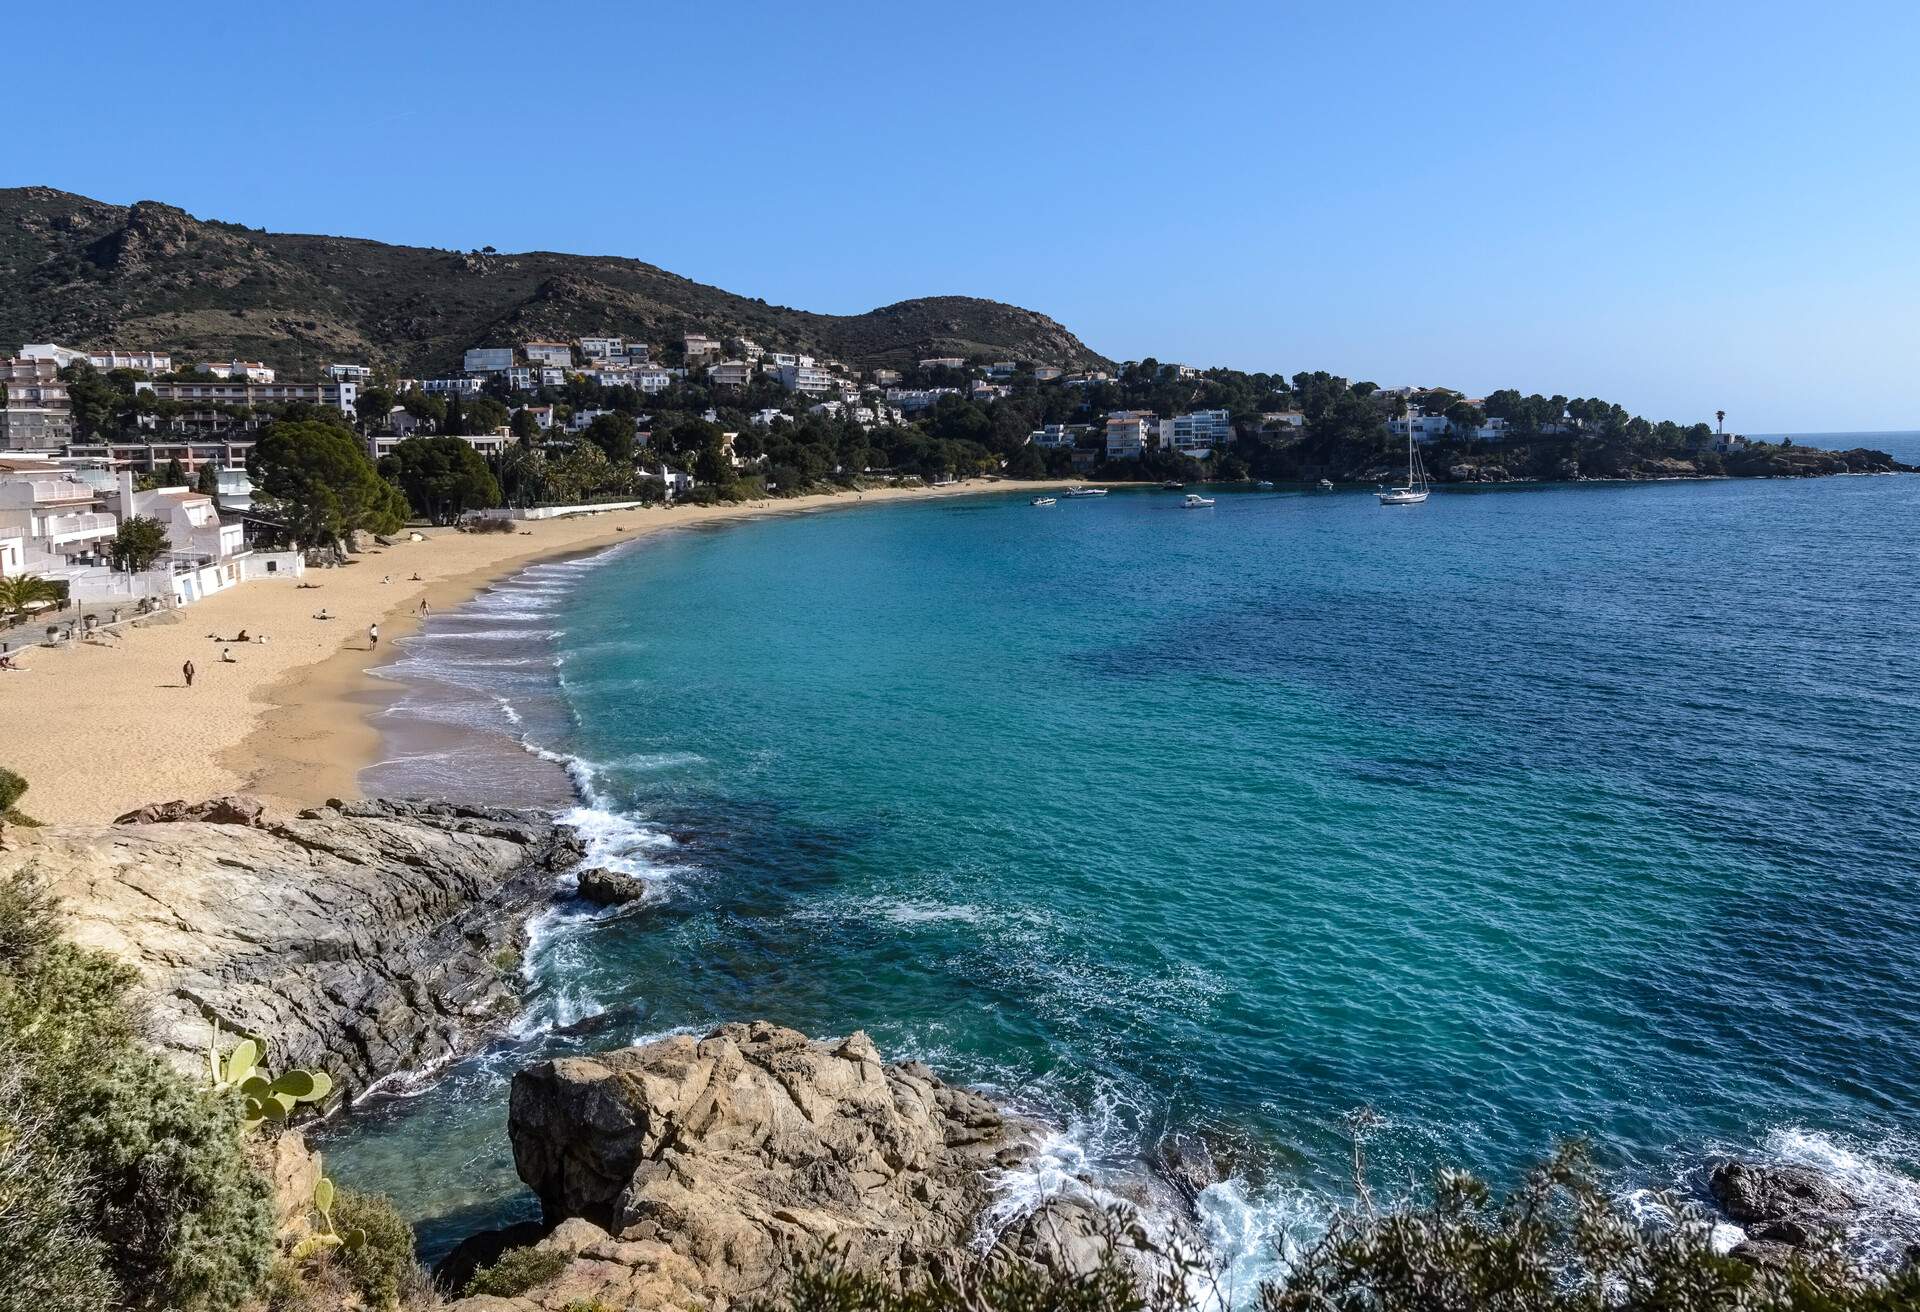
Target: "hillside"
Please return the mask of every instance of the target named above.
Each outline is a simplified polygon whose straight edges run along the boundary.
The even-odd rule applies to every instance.
[[[914,299],[853,316],[824,315],[777,306],[698,283],[637,260],[552,253],[461,253],[339,237],[271,233],[193,216],[151,200],[121,207],[45,187],[0,189],[0,347],[49,340],[75,346],[169,349],[187,358],[235,356],[270,359],[298,377],[333,359],[387,365],[406,375],[454,370],[468,347],[611,332],[663,345],[686,332],[747,335],[768,348],[811,352],[863,366],[908,364],[926,355],[987,353],[1072,367],[1106,362],[1046,315],[989,300],[955,296]]]

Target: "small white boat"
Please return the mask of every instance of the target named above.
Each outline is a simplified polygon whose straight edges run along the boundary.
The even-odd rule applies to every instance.
[[[1182,508],[1188,509],[1205,508],[1215,506],[1215,501],[1211,498],[1203,497],[1196,493],[1188,493],[1183,499]]]
[[[1258,490],[1271,490],[1276,486],[1271,480],[1258,480],[1255,485]]]
[[[1104,488],[1069,487],[1063,494],[1069,498],[1102,497],[1108,494],[1108,490]]]
[[[1051,506],[1056,505],[1056,498],[1043,496],[1032,498],[1031,505],[1036,507]]]
[[[1317,489],[1323,492],[1330,492],[1334,490],[1334,485],[1331,480],[1323,478],[1318,482]]]
[[[1414,443],[1413,426],[1410,417],[1408,423],[1408,472],[1406,485],[1400,487],[1379,489],[1376,494],[1382,506],[1412,505],[1424,503],[1428,498],[1430,491],[1423,464],[1419,458]]]

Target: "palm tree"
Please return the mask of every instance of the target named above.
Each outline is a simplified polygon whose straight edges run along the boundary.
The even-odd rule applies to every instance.
[[[60,601],[61,591],[57,585],[39,576],[18,576],[0,579],[0,615],[23,620],[30,609],[42,603],[50,603]]]

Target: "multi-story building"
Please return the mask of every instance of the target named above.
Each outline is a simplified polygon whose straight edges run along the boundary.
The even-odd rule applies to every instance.
[[[28,461],[0,458],[0,539],[17,540],[15,572],[53,575],[102,563],[119,526],[116,516],[103,510],[98,489],[50,460]]]
[[[1158,421],[1150,411],[1117,411],[1107,415],[1105,431],[1105,455],[1108,460],[1140,459],[1150,447],[1158,432]]]
[[[686,366],[690,367],[716,360],[722,355],[722,344],[717,340],[701,334],[686,334],[683,339],[683,348]]]
[[[548,341],[528,341],[522,344],[522,353],[529,362],[539,364],[548,364],[570,369],[573,363],[572,350],[568,343]]]
[[[1386,424],[1389,433],[1402,439],[1407,438],[1410,428],[1415,442],[1423,444],[1446,438],[1453,431],[1454,425],[1445,415],[1410,414],[1406,416],[1387,419]]]
[[[603,359],[622,356],[628,352],[623,337],[612,336],[580,337],[578,343],[582,357],[586,359]]]
[[[891,388],[885,394],[886,401],[905,413],[915,413],[933,408],[943,396],[957,396],[961,393],[955,388],[905,389]]]
[[[778,369],[779,381],[787,390],[805,394],[824,394],[833,387],[833,378],[824,369],[796,364]]]
[[[754,373],[754,364],[744,361],[724,361],[711,365],[708,370],[708,381],[715,386],[743,387],[751,381]]]
[[[170,373],[174,367],[170,354],[149,351],[121,351],[109,349],[101,352],[89,352],[86,358],[93,367],[102,371],[124,369],[153,374]]]
[[[158,439],[129,442],[70,444],[66,449],[68,457],[98,461],[101,465],[147,473],[158,473],[177,460],[188,472],[196,472],[204,465],[211,464],[217,469],[243,469],[256,443],[251,436],[231,439],[202,437],[172,441]]]
[[[19,353],[19,358],[29,360],[43,360],[52,362],[56,371],[78,361],[90,359],[88,352],[51,343],[31,343],[23,346]]]
[[[772,370],[798,366],[812,368],[818,362],[810,355],[782,352],[773,352],[764,357],[763,363]]]
[[[744,338],[736,339],[737,354],[749,363],[758,364],[766,354],[765,348],[750,339]]]
[[[934,357],[920,360],[917,365],[921,369],[946,368],[964,368],[966,364],[965,358],[955,357]]]
[[[276,371],[261,361],[247,361],[235,359],[230,361],[201,363],[195,366],[196,372],[224,380],[242,380],[253,383],[273,383],[276,379]]]
[[[1187,413],[1161,422],[1160,427],[1161,445],[1191,455],[1210,454],[1215,448],[1232,445],[1233,433],[1229,411],[1224,408]]]
[[[173,401],[189,406],[258,406],[299,402],[331,406],[350,416],[355,414],[359,389],[357,384],[350,382],[261,382],[232,380],[206,383],[157,381],[150,385],[156,400]]]
[[[636,342],[628,342],[626,348],[626,360],[631,365],[644,365],[650,362],[650,348],[648,344]]]
[[[489,456],[501,453],[513,439],[505,434],[491,433],[487,434],[466,434],[454,435],[471,446],[482,455]],[[399,433],[369,435],[364,442],[368,457],[376,462],[393,452],[407,438]]]
[[[336,381],[352,382],[362,386],[370,385],[373,379],[373,371],[370,366],[358,364],[333,363],[326,367],[327,376]]]
[[[884,387],[896,385],[901,381],[903,375],[897,370],[883,368],[872,370],[871,377],[876,386]]]
[[[72,404],[66,385],[59,380],[57,362],[50,357],[22,357],[0,361],[0,382],[4,383],[6,408],[0,411],[0,450],[56,450],[73,438]]]
[[[463,372],[470,374],[498,373],[509,368],[514,364],[512,348],[504,347],[468,349],[464,354]]]
[[[1015,361],[1000,361],[988,365],[986,371],[988,378],[1000,381],[1011,379],[1018,369]]]
[[[1075,445],[1075,433],[1067,424],[1048,424],[1030,433],[1028,441],[1032,445],[1047,449],[1070,448]]]

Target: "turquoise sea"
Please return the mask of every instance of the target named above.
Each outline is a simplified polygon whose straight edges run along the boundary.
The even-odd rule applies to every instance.
[[[1202,1223],[1244,1283],[1350,1194],[1347,1114],[1372,1109],[1367,1151],[1377,1193],[1459,1163],[1507,1181],[1562,1136],[1587,1135],[1622,1193],[1693,1184],[1701,1162],[1720,1150],[1808,1161],[1845,1175],[1896,1232],[1920,1223],[1920,476],[1440,490],[1424,508],[1386,510],[1365,493],[1220,491],[1211,511],[1181,511],[1173,494],[1136,490],[1039,509],[1008,495],[843,511],[660,536],[592,558],[537,567],[429,626],[394,671],[408,681],[373,789],[564,799],[569,778],[598,862],[648,875],[658,896],[640,912],[606,917],[573,903],[541,918],[527,967],[532,1003],[511,1037],[461,1067],[365,1101],[325,1135],[333,1171],[348,1185],[394,1191],[433,1249],[532,1206],[515,1181],[504,1132],[506,1078],[528,1059],[759,1016],[822,1035],[867,1029],[885,1052],[997,1091],[1058,1127],[1047,1169],[1003,1182],[1017,1196],[1081,1174],[1121,1193],[1154,1190],[1146,1164],[1170,1136],[1207,1142],[1225,1178],[1201,1198]]]

